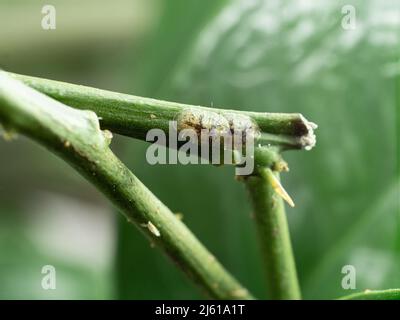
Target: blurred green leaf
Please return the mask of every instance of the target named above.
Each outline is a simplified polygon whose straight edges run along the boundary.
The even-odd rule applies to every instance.
[[[90,266],[68,259],[67,255],[61,258],[47,247],[42,245],[33,237],[32,231],[22,208],[3,207],[2,205],[0,219],[0,299],[105,299],[110,297],[110,287],[109,274],[104,269],[95,265]],[[54,266],[56,273],[56,290],[44,290],[41,285],[46,274],[42,274],[42,268],[46,265]],[[46,221],[38,221],[38,223],[46,224]]]
[[[356,293],[348,296],[342,297],[338,300],[400,300],[400,289],[387,289],[389,290],[384,290],[374,291],[368,290],[360,293]]]
[[[399,23],[394,16],[400,5],[393,1],[345,1],[281,2],[261,1],[230,1],[215,17],[211,14],[204,30],[180,36],[187,25],[181,20],[178,9],[170,8],[150,47],[151,57],[142,61],[142,86],[131,92],[196,104],[259,111],[300,112],[319,125],[317,147],[310,152],[293,152],[285,155],[292,171],[281,178],[296,203],[296,208],[287,210],[304,298],[333,298],[349,293],[341,288],[342,266],[353,263],[357,271],[357,290],[400,286],[398,175],[396,159],[396,79],[399,75]],[[184,213],[186,223],[231,271],[258,296],[263,297],[262,274],[259,264],[258,248],[249,216],[251,211],[241,185],[232,181],[233,171],[228,168],[192,167],[151,167],[144,162],[145,145],[130,145],[125,160],[150,188],[172,209]],[[191,288],[183,285],[179,276],[140,240],[127,234],[129,230],[122,226],[118,257],[121,297],[151,297],[188,298],[195,296]],[[344,30],[341,25],[341,9],[346,3],[356,7],[357,21],[356,30]],[[143,261],[128,261],[133,252],[140,250]],[[184,21],[195,21],[195,12],[191,18],[185,17]],[[137,268],[146,278],[140,279]]]

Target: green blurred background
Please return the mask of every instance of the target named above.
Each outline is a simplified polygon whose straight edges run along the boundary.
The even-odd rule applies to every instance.
[[[400,233],[398,147],[400,94],[400,2],[396,0],[297,1],[257,0],[228,1],[162,0],[66,1],[0,0],[0,69],[156,98],[207,106],[259,111],[300,112],[319,125],[317,147],[309,152],[290,152],[285,155],[292,171],[282,177],[285,186],[296,202],[296,207],[287,211],[303,296],[308,299],[333,298],[355,292],[341,288],[342,267],[348,264],[355,265],[357,273],[356,291],[400,287]],[[11,143],[0,139],[0,298],[54,299],[117,299],[196,299],[202,297],[197,290],[156,248],[150,248],[148,242],[120,216],[96,190],[62,161],[31,141],[20,137]],[[113,141],[112,148],[145,184],[175,212],[183,213],[185,222],[201,240],[239,280],[259,297],[264,297],[263,275],[250,207],[244,187],[233,179],[233,167],[167,165],[150,167],[145,160],[146,143],[118,136]],[[57,29],[52,31],[41,30],[41,7],[46,4],[53,4],[57,11]],[[51,264],[57,270],[57,290],[42,290],[41,267]],[[348,4],[356,8],[356,29],[346,30],[342,26],[342,6]]]

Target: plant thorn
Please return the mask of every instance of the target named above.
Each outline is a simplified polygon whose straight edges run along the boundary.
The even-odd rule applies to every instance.
[[[266,177],[269,182],[277,194],[278,194],[292,207],[296,206],[295,205],[292,199],[282,185],[279,180],[274,174],[271,169],[267,168],[262,172],[265,172]]]

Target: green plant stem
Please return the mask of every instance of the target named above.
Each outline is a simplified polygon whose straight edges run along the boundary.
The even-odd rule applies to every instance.
[[[221,265],[209,251],[203,246],[183,223],[140,182],[138,178],[113,154],[109,147],[111,136],[110,132],[100,130],[98,119],[95,113],[70,108],[26,86],[22,83],[10,77],[7,73],[0,71],[0,121],[5,128],[15,130],[35,140],[65,160],[91,182],[124,214],[126,218],[143,232],[151,242],[157,245],[211,298],[226,299],[251,299],[252,297]],[[139,264],[141,257],[136,257]]]
[[[273,186],[265,175],[266,170],[270,170],[269,167],[275,167],[282,161],[276,151],[267,152],[267,158],[257,169],[257,174],[245,178],[245,183],[251,199],[254,211],[253,214],[258,232],[260,243],[265,264],[265,268],[268,291],[268,296],[273,299],[280,300],[293,299],[301,299],[301,295],[297,277],[295,263],[293,255],[283,199],[277,193]],[[275,171],[268,171],[279,180],[279,172]],[[257,157],[258,163],[260,163],[259,157]]]
[[[339,300],[400,300],[400,289],[388,289],[386,290],[367,290],[363,292],[356,293],[346,296],[339,298]]]
[[[257,144],[279,146],[283,149],[292,149],[311,148],[315,143],[315,138],[313,132],[314,124],[306,120],[301,114],[244,112],[233,110],[215,109],[159,100],[124,94],[56,81],[9,73],[9,75],[23,82],[33,88],[69,106],[79,109],[94,111],[98,115],[101,127],[116,133],[144,140],[146,139],[146,134],[150,129],[157,128],[167,133],[169,128],[169,121],[178,121],[178,129],[191,127],[197,130],[201,128],[209,128],[213,126],[225,126],[227,130],[245,127],[254,130],[258,139]]]

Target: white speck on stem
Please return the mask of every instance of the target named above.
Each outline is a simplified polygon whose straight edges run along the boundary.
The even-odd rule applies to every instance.
[[[152,222],[148,221],[147,226],[147,227],[151,233],[157,237],[160,237],[161,235],[158,229],[157,228]]]

